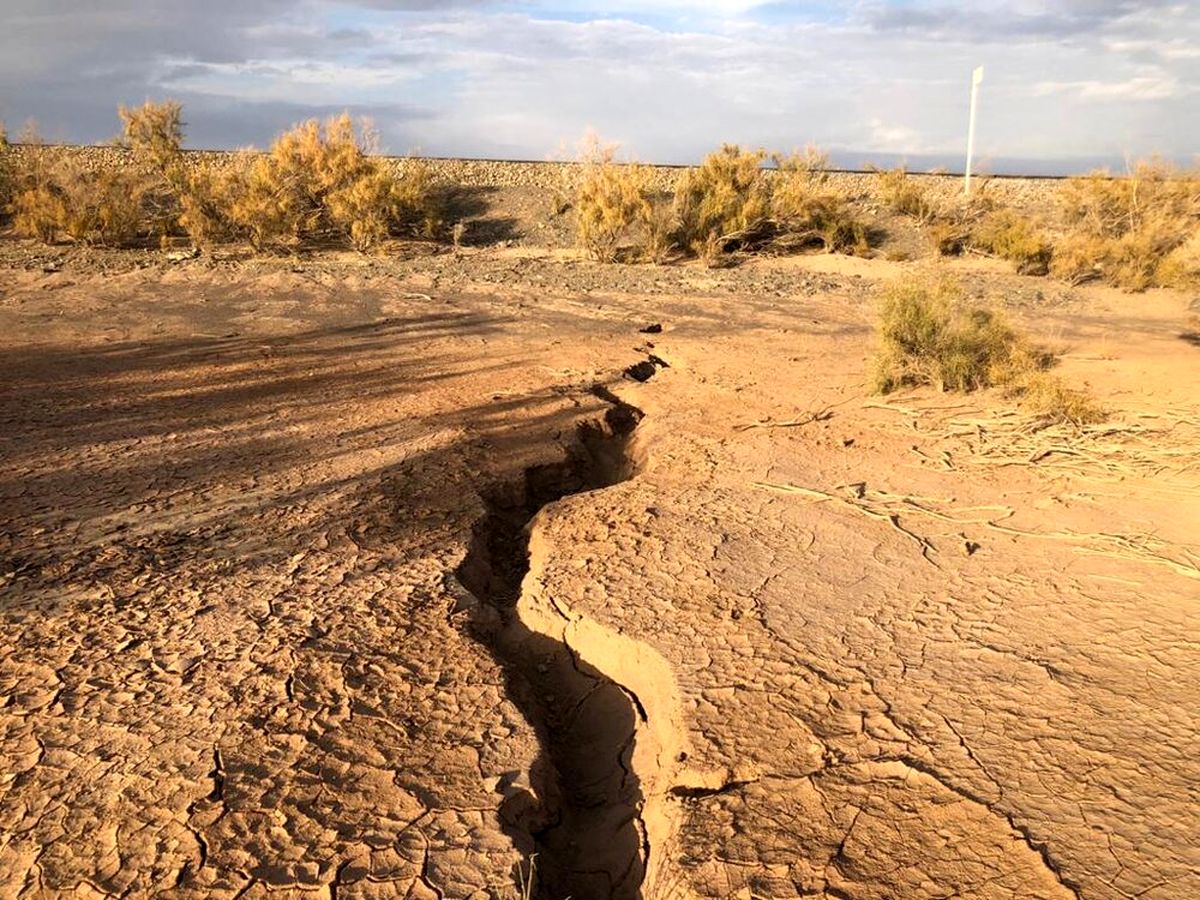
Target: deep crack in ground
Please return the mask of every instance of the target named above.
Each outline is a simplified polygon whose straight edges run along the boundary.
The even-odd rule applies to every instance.
[[[638,465],[631,443],[644,413],[599,385],[591,392],[609,405],[602,417],[580,423],[563,460],[527,468],[519,478],[494,485],[482,494],[488,512],[476,528],[472,546],[456,575],[479,603],[474,618],[477,633],[506,670],[509,693],[538,732],[542,753],[531,769],[528,788],[509,789],[501,811],[508,831],[535,868],[534,894],[541,897],[624,898],[640,896],[652,848],[642,816],[646,796],[632,761],[639,730],[648,717],[636,693],[601,670],[585,650],[563,637],[531,628],[517,608],[531,564],[530,525],[543,507],[569,496],[618,484],[636,474]]]

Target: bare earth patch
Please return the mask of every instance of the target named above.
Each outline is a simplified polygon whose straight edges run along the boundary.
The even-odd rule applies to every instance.
[[[870,316],[879,281],[912,271],[906,264],[826,257],[752,262],[736,269],[606,267],[531,246],[408,259],[337,257],[241,262],[71,253],[56,263],[10,255],[0,277],[0,888],[3,896],[516,896],[534,867],[534,895],[553,897],[1190,897],[1200,894],[1198,547],[1200,401],[1184,296],[1160,291],[1137,297],[1020,278],[991,263],[953,262],[971,295],[999,297],[1022,325],[1063,349],[1062,374],[1091,387],[1113,413],[1104,425],[1037,429],[997,393],[869,395]]]

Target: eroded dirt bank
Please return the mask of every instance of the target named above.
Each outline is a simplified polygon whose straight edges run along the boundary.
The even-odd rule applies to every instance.
[[[0,894],[513,896],[535,857],[539,896],[979,896],[1192,897],[1200,888],[1196,851],[1197,615],[1195,348],[1183,340],[1187,298],[1163,294],[1139,298],[1032,283],[985,267],[959,267],[972,292],[992,292],[1065,349],[1063,374],[1085,381],[1116,410],[1110,429],[1083,435],[1030,431],[994,397],[917,394],[880,403],[863,388],[873,281],[906,269],[877,262],[767,261],[729,272],[614,268],[501,252],[403,263],[167,267],[103,278],[86,270],[0,272],[4,383],[0,396],[0,643]]]

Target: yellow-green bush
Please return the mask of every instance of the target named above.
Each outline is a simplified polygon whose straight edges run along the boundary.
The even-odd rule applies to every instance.
[[[894,212],[909,216],[922,223],[930,222],[937,213],[937,206],[929,196],[928,191],[909,175],[905,168],[901,166],[894,169],[879,171],[876,175],[876,189],[879,199]]]
[[[137,243],[143,222],[142,209],[148,187],[145,179],[132,169],[92,170],[67,151],[42,144],[35,127],[31,126],[22,137],[23,148],[18,163],[13,168],[11,209],[16,233],[51,243],[65,235],[78,242],[98,246],[122,247]]]
[[[60,229],[75,241],[84,244],[111,247],[133,246],[141,235],[143,223],[143,204],[150,186],[138,173],[124,170],[107,170],[91,171],[71,160],[62,161],[53,174]]]
[[[818,243],[828,252],[865,253],[869,248],[867,229],[852,209],[846,197],[828,186],[827,157],[814,148],[807,148],[803,153],[784,158],[776,157],[777,169],[770,183],[770,213],[779,231],[776,243],[796,245]]]
[[[249,165],[248,154],[240,154],[224,166],[218,166],[207,160],[198,163],[183,173],[179,202],[180,206],[178,223],[196,247],[205,248],[244,237],[244,232],[233,219],[229,208],[231,199],[241,187],[243,174]]]
[[[391,174],[379,159],[368,155],[373,136],[365,128],[357,129],[347,113],[323,123],[311,119],[278,137],[267,154],[244,158],[226,187],[227,218],[245,235],[256,249],[291,246],[305,240],[344,239],[360,250],[370,249],[396,229],[406,227],[432,234],[439,224],[427,169],[415,164],[408,167],[400,179]]]
[[[365,128],[357,129],[348,115],[303,123],[280,137],[266,154],[243,153],[223,167],[205,161],[189,166],[184,159],[182,109],[178,103],[170,101],[120,109],[122,144],[129,152],[128,164],[114,170],[90,170],[68,152],[35,144],[25,149],[11,181],[13,220],[18,232],[50,242],[64,235],[81,242],[122,247],[156,237],[163,241],[182,230],[198,245],[246,238],[257,250],[294,245],[304,240],[341,239],[361,250],[372,248],[394,231],[406,229],[432,236],[440,225],[429,169],[414,163],[404,166],[398,177],[378,158],[369,155],[372,134]]]
[[[1102,422],[1107,418],[1107,413],[1086,390],[1069,387],[1060,378],[1043,371],[1033,371],[1015,379],[1008,392],[1010,396],[1016,397],[1021,407],[1035,419],[1039,425],[1052,425],[1067,424],[1080,426]]]
[[[182,107],[177,101],[167,101],[156,103],[148,101],[141,106],[130,109],[123,105],[117,109],[122,125],[122,144],[129,149],[137,163],[157,168],[165,177],[174,177],[181,163],[183,136]]]
[[[979,222],[969,229],[968,243],[973,247],[1014,263],[1018,272],[1022,274],[1043,275],[1048,272],[1052,254],[1052,246],[1049,239],[1033,220],[1009,208],[1000,208],[983,215]]]
[[[0,120],[0,217],[5,216],[9,211],[13,197],[14,179],[14,168],[11,149],[3,122]]]
[[[868,248],[868,232],[845,196],[828,185],[827,158],[813,147],[789,157],[773,156],[774,171],[764,170],[767,153],[728,145],[709,155],[697,169],[688,171],[677,183],[674,206],[678,228],[677,243],[695,253],[710,266],[725,265],[728,250],[789,250],[818,246],[829,252],[864,253]]]
[[[130,172],[134,175],[139,186],[142,226],[148,234],[164,242],[178,230],[181,211],[181,199],[188,187],[188,175],[182,152],[183,135],[182,106],[175,101],[147,102],[136,108],[120,106],[118,112],[122,125],[121,143],[130,153]]]
[[[1083,425],[1102,421],[1107,415],[1087,391],[1070,387],[1044,370],[1053,362],[1049,354],[1038,350],[996,310],[969,303],[958,284],[949,278],[898,281],[886,289],[879,307],[876,328],[878,345],[874,362],[875,390],[885,394],[904,386],[933,385],[942,390],[968,391],[1000,386],[1040,425],[1063,424]]]
[[[174,228],[177,204],[173,185],[166,173],[177,163],[179,134],[178,105],[149,103],[135,110],[121,109],[130,157],[128,164],[112,168],[93,168],[71,151],[44,145],[32,125],[23,136],[19,162],[13,166],[11,206],[16,233],[51,243],[64,236],[83,244],[111,247],[125,247],[140,244],[153,234],[164,236]],[[161,126],[174,121],[174,151],[153,142]]]
[[[1064,236],[1056,243],[1051,272],[1076,283],[1097,278],[1119,287],[1135,291],[1189,280],[1186,247],[1200,228],[1200,174],[1157,162],[1139,162],[1128,176],[1113,178],[1103,171],[1068,180],[1058,192]]]
[[[35,134],[26,134],[20,163],[13,168],[10,206],[15,232],[50,243],[55,239],[63,216],[60,199],[54,185],[54,173],[61,156],[53,150],[37,143]]]
[[[698,168],[686,172],[679,181],[675,195],[675,212],[679,222],[680,242],[683,246],[697,250],[715,234],[717,238],[755,228],[770,216],[770,192],[762,166],[768,155],[764,150],[752,151],[727,143],[719,150],[708,155]]]
[[[1156,279],[1164,286],[1185,289],[1192,289],[1200,287],[1200,228],[1189,239],[1168,253],[1156,269]]]
[[[575,200],[577,236],[581,246],[594,258],[601,261],[616,261],[623,246],[629,246],[636,238],[635,232],[650,214],[652,207],[649,178],[645,169],[636,163],[618,164],[615,159],[615,146],[602,145],[597,141],[585,150]]]
[[[969,391],[1011,381],[1016,373],[1030,370],[1035,360],[1024,341],[997,310],[968,305],[958,284],[947,278],[932,280],[915,279],[897,282],[885,290],[879,309],[877,324],[878,349],[875,361],[875,389],[884,394],[904,386],[931,384],[942,390]]]

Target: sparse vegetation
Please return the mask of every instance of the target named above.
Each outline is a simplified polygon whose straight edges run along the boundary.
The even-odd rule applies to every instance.
[[[770,192],[761,166],[768,156],[765,150],[752,151],[727,143],[719,150],[706,157],[698,168],[686,172],[681,178],[675,193],[675,209],[679,222],[679,243],[700,255],[706,242],[734,234],[748,232],[760,226],[770,215]]]
[[[771,214],[780,227],[781,234],[777,241],[795,246],[818,243],[828,252],[865,253],[869,248],[868,234],[865,226],[853,211],[845,197],[830,187],[827,170],[829,158],[812,147],[786,158],[777,158],[778,170],[773,180],[771,194]]]
[[[830,187],[825,170],[826,158],[812,148],[787,158],[775,157],[776,169],[770,173],[761,167],[767,158],[766,151],[751,151],[729,144],[707,157],[698,168],[685,172],[678,181],[672,203],[666,203],[654,189],[653,170],[646,166],[616,163],[613,149],[592,141],[582,155],[582,174],[575,199],[579,244],[598,260],[639,259],[661,262],[677,249],[692,253],[711,268],[732,265],[736,259],[730,251],[793,250],[817,246],[829,251],[860,253],[868,248],[867,232],[845,197]]]
[[[1166,255],[1156,269],[1156,277],[1163,286],[1185,289],[1192,289],[1200,287],[1200,227],[1188,239]]]
[[[1043,275],[1048,273],[1053,247],[1041,227],[1033,220],[1008,207],[1001,206],[986,190],[986,182],[968,199],[954,198],[938,202],[902,168],[877,173],[880,199],[894,211],[910,216],[924,227],[931,246],[939,256],[954,256],[973,250],[1011,261],[1020,274]]]
[[[885,291],[879,311],[878,334],[880,345],[876,360],[875,387],[880,393],[887,393],[904,386],[931,384],[942,390],[970,391],[1010,381],[1015,371],[1028,369],[1033,358],[1017,333],[997,310],[967,305],[958,284],[949,278],[932,280],[905,280],[892,285]]]
[[[1043,371],[1032,371],[1017,379],[1015,384],[1010,387],[1009,394],[1016,397],[1021,407],[1036,420],[1037,424],[1044,426],[1066,424],[1080,426],[1102,422],[1107,418],[1107,413],[1087,391],[1068,387],[1060,378]]]
[[[768,157],[765,150],[749,150],[733,145],[726,145],[706,158],[698,168],[686,172],[677,183],[673,205],[674,244],[698,256],[708,267],[722,267],[733,263],[730,251],[792,251],[816,246],[830,252],[863,253],[868,247],[867,232],[846,198],[828,185],[825,156],[812,148],[789,157],[773,156],[774,172],[762,168]],[[659,227],[652,230],[661,247],[669,218],[657,206],[653,214]]]
[[[197,248],[206,248],[216,244],[238,239],[242,233],[238,224],[233,220],[228,199],[240,189],[243,174],[250,165],[249,154],[243,153],[225,166],[217,166],[206,160],[202,160],[187,171],[183,188],[180,194],[179,224]]]
[[[182,196],[186,194],[189,185],[182,150],[183,137],[182,106],[173,100],[157,103],[148,101],[137,108],[119,107],[118,113],[122,123],[121,143],[130,153],[131,158],[129,191],[131,201],[136,197],[140,219],[144,219],[145,230],[163,243],[178,229]],[[135,225],[133,236],[139,231]]]
[[[0,219],[8,213],[13,196],[14,182],[14,168],[11,147],[8,140],[4,123],[0,120]]]
[[[594,136],[586,142],[581,159],[581,174],[575,196],[577,235],[580,244],[594,259],[607,262],[648,255],[661,258],[670,248],[670,220],[664,222],[653,195],[649,168],[635,163],[617,163],[616,146],[603,144]]]
[[[1051,362],[1050,355],[1033,347],[997,310],[968,303],[956,281],[945,277],[908,280],[895,283],[884,292],[878,315],[877,332],[879,344],[875,361],[874,386],[879,393],[888,393],[906,386],[932,385],[941,390],[966,391],[1002,386],[1041,425],[1068,423],[1082,425],[1102,421],[1106,414],[1086,391],[1071,388],[1045,370]]]
[[[969,246],[1012,262],[1019,274],[1047,275],[1052,255],[1052,246],[1049,239],[1034,221],[1010,208],[1001,208],[987,213],[967,232],[966,241]]]
[[[894,169],[877,171],[877,193],[884,205],[893,211],[913,218],[921,223],[929,223],[937,213],[936,205],[929,196],[927,190],[911,177],[905,168],[901,166]]]
[[[203,162],[191,167],[184,161],[182,108],[171,101],[118,110],[123,126],[121,144],[130,153],[130,164],[119,169],[91,171],[69,154],[43,145],[32,135],[12,178],[14,224],[18,233],[53,243],[62,233],[78,242],[108,246],[126,246],[158,237],[162,242],[182,230],[198,245],[245,238],[258,250],[292,247],[306,240],[340,239],[360,250],[369,250],[395,231],[433,236],[441,226],[428,169],[418,162],[408,163],[397,176],[369,152],[374,148],[372,133],[365,127],[357,128],[346,113],[325,123],[310,120],[281,136],[266,154],[243,153],[222,167]]]
[[[365,128],[357,129],[347,113],[323,123],[311,119],[280,136],[265,155],[243,156],[224,187],[228,219],[259,250],[292,247],[304,241],[341,237],[359,250],[368,251],[396,229],[405,228],[432,236],[441,224],[432,195],[428,170],[414,163],[397,179],[367,152],[373,148],[373,135]]]
[[[1138,291],[1155,286],[1185,285],[1197,277],[1195,246],[1189,246],[1200,228],[1200,173],[1184,171],[1159,162],[1141,162],[1126,177],[1112,178],[1105,171],[1069,180],[1060,191],[1059,198],[1065,234],[1056,246],[1051,271],[1075,284],[1095,278],[1128,290]]]

